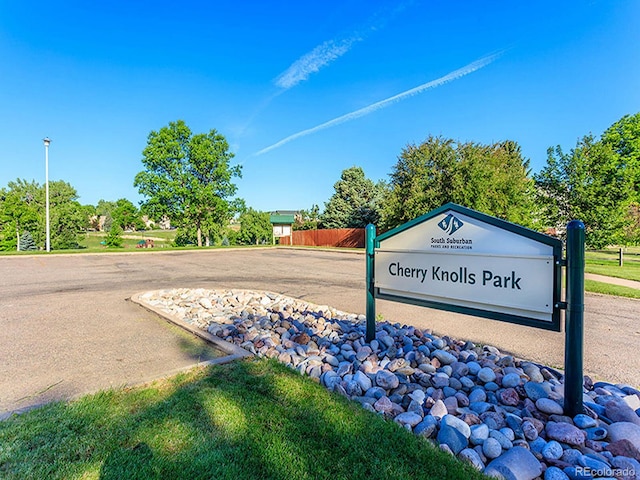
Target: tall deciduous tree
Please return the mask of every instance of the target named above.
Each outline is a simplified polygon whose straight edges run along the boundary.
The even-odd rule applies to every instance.
[[[560,146],[548,150],[547,164],[535,177],[539,203],[542,207],[542,217],[548,226],[562,229],[571,219],[581,219],[585,225],[587,246],[599,248],[620,240],[626,220],[629,205],[634,196],[633,185],[633,176],[625,160],[612,148],[611,144],[596,140],[590,135],[579,140],[575,148],[568,153],[563,152]]]
[[[381,204],[385,186],[382,182],[376,184],[366,177],[362,168],[354,166],[343,171],[340,180],[334,184],[335,192],[325,205],[325,210],[320,216],[320,223],[323,228],[362,228],[371,223],[379,223]]]
[[[257,245],[261,243],[271,242],[273,233],[273,229],[270,220],[270,216],[268,212],[261,212],[250,208],[240,215],[239,219],[241,227],[237,237],[237,242],[241,244],[248,244]]]
[[[531,215],[533,208],[533,183],[529,176],[529,161],[523,158],[518,144],[510,140],[489,145],[473,143],[458,143],[451,139],[430,136],[421,145],[408,145],[401,153],[391,175],[390,189],[386,199],[383,220],[383,228],[394,228],[448,202],[452,202],[526,226],[533,226]]]
[[[13,250],[17,248],[18,238],[24,231],[29,231],[37,245],[44,247],[46,232],[45,205],[45,188],[37,183],[19,179],[14,182],[9,182],[8,187],[0,190],[0,249]],[[77,248],[78,234],[87,228],[88,220],[83,208],[77,200],[78,196],[76,191],[69,183],[62,181],[53,181],[49,183],[50,211],[50,231],[51,245],[53,249]]]
[[[157,218],[167,215],[173,223],[184,227],[195,226],[198,247],[202,245],[203,230],[207,236],[222,228],[232,215],[232,206],[229,200],[236,193],[236,186],[231,179],[241,176],[241,166],[231,166],[230,162],[234,155],[229,150],[229,146],[224,136],[213,130],[206,134],[193,134],[184,121],[178,120],[159,130],[150,132],[142,160],[145,170],[136,175],[134,184],[147,199],[144,203],[145,210]]]

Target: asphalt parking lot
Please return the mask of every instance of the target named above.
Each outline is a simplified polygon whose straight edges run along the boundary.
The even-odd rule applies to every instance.
[[[135,293],[150,290],[181,287],[204,288],[241,288],[273,291],[319,304],[327,304],[348,312],[363,313],[365,309],[365,266],[363,254],[353,253],[268,248],[254,249],[161,252],[139,252],[127,254],[48,255],[0,257],[0,413],[26,408],[54,400],[62,400],[105,388],[136,384],[166,375],[212,357],[212,351],[201,341],[172,327],[159,317],[126,300]],[[391,302],[378,301],[377,310],[385,319],[431,329],[439,334],[495,346],[504,352],[561,369],[564,363],[564,334]],[[638,322],[639,301],[587,294],[585,305],[585,372],[594,378],[638,386],[640,326]]]

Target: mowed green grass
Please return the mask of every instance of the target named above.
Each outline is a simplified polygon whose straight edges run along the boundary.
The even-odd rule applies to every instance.
[[[585,256],[586,264],[586,272],[638,281],[640,281],[640,247],[629,247],[624,249],[623,254],[623,266],[619,266],[619,248],[611,248],[595,251],[588,251]]]
[[[87,232],[80,241],[80,246],[84,249],[92,251],[121,250],[146,250],[148,249],[137,248],[137,243],[142,240],[149,239],[154,239],[154,249],[171,247],[176,234],[176,230],[149,230],[151,231],[131,232],[125,232],[122,234],[123,240],[123,248],[108,248],[100,243],[104,241],[107,235],[107,232]]]
[[[0,478],[7,479],[248,479],[382,479],[413,478],[440,480],[485,478],[478,472],[393,422],[385,420],[272,360],[246,360],[224,365],[195,370],[139,388],[112,390],[85,397],[74,402],[52,404],[0,422]]]

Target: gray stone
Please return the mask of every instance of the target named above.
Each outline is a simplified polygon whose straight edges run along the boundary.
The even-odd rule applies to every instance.
[[[541,398],[548,398],[550,391],[550,389],[548,385],[531,381],[524,383],[524,387],[527,397],[534,402]]]
[[[449,385],[449,376],[442,372],[439,372],[432,376],[431,381],[432,385],[436,388],[441,388],[445,387]]]
[[[450,414],[448,414],[441,418],[441,425],[448,425],[456,429],[461,433],[467,438],[469,438],[471,434],[470,426],[459,418]]]
[[[564,450],[560,460],[566,463],[573,465],[577,465],[579,461],[583,454],[577,449],[570,448]]]
[[[446,444],[456,456],[459,453],[468,446],[468,439],[456,429],[446,424],[441,426],[437,436],[437,440],[438,444]]]
[[[488,476],[496,476],[500,475],[506,480],[532,480],[542,474],[542,467],[540,463],[530,451],[522,447],[515,447],[489,463],[483,473]]]
[[[575,425],[580,428],[583,429],[595,427],[597,426],[597,421],[593,418],[587,415],[583,414],[577,414],[573,420]]]
[[[564,411],[563,407],[555,401],[549,398],[539,398],[535,403],[537,409],[545,413],[550,414],[563,415]]]
[[[544,480],[569,480],[569,478],[560,468],[553,466],[547,468],[544,475]]]
[[[474,445],[482,445],[487,438],[489,438],[489,427],[483,423],[478,425],[472,425],[470,428],[470,434],[469,438],[471,443]]]
[[[414,434],[422,436],[426,438],[431,438],[437,430],[437,426],[438,422],[436,418],[428,414],[419,424],[415,426],[414,430]]]
[[[395,388],[399,386],[399,380],[397,376],[393,373],[386,370],[380,370],[376,375],[375,379],[378,386],[387,390]]]
[[[429,414],[437,418],[441,418],[448,414],[448,410],[447,410],[446,406],[442,400],[437,400],[431,408]]]
[[[473,361],[469,361],[468,363],[467,361],[467,367],[469,371],[469,374],[473,375],[477,375],[477,374],[480,370],[482,368],[477,362]]]
[[[382,413],[389,413],[393,411],[394,407],[393,403],[391,401],[388,397],[384,396],[383,396],[375,402],[373,406],[374,406],[375,410]]]
[[[493,438],[498,441],[502,448],[505,450],[511,449],[513,446],[512,442],[503,434],[498,430],[491,430],[489,436],[491,438]]]
[[[438,349],[433,352],[433,356],[439,360],[442,365],[448,365],[453,363],[457,361],[457,359],[455,356],[448,352],[443,350]]]
[[[526,363],[522,365],[522,367],[525,373],[530,379],[532,381],[537,383],[541,383],[544,381],[544,377],[541,372],[539,368],[535,365],[531,363]]]
[[[364,373],[361,371],[357,371],[354,375],[353,380],[358,383],[358,384],[361,388],[363,392],[365,392],[372,388],[372,382],[370,378]]]
[[[607,439],[611,442],[613,442],[624,439],[628,440],[635,445],[640,445],[640,428],[639,426],[629,422],[618,422],[620,423],[615,423],[607,427],[608,433]]]
[[[556,440],[560,442],[575,446],[583,446],[586,439],[586,435],[583,431],[571,424],[565,423],[548,422],[545,428],[548,439]]]
[[[495,372],[491,368],[487,367],[483,367],[478,371],[477,375],[476,375],[479,380],[485,383],[489,382],[493,382],[496,378]]]
[[[552,459],[556,460],[560,458],[563,453],[563,449],[561,444],[554,440],[550,440],[544,447],[541,452],[542,456],[546,459]]]
[[[509,373],[502,378],[502,386],[505,388],[512,388],[517,386],[520,385],[521,381],[521,376],[516,373]]]
[[[479,454],[474,450],[470,448],[465,448],[458,454],[458,458],[471,464],[475,468],[481,472],[485,467],[485,466]]]
[[[484,442],[482,446],[482,450],[484,455],[489,459],[494,459],[499,457],[502,452],[502,448],[499,442],[495,438],[489,437]]]
[[[481,388],[475,388],[469,393],[468,397],[470,403],[482,402],[486,402],[487,397],[486,396],[486,392]]]
[[[615,422],[628,422],[640,426],[640,418],[631,407],[630,407],[620,398],[615,398],[605,404],[605,416]]]
[[[398,423],[410,425],[412,428],[419,424],[422,420],[422,416],[419,415],[413,412],[402,412],[393,419]]]

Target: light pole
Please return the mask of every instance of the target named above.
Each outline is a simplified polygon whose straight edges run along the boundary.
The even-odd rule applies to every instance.
[[[50,224],[49,201],[49,179],[48,158],[48,154],[49,146],[51,141],[47,136],[43,140],[45,148],[45,184],[46,206],[46,251],[50,253]]]

